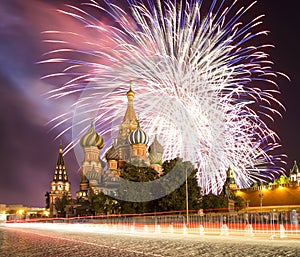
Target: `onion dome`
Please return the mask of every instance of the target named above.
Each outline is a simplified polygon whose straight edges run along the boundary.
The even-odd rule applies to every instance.
[[[119,160],[120,158],[119,159],[119,154],[117,150],[116,150],[114,146],[113,146],[106,152],[105,156],[106,160]]]
[[[104,173],[103,180],[106,182],[115,182],[120,180],[120,175],[118,170],[110,169],[109,169]]]
[[[149,147],[149,155],[150,163],[153,164],[161,164],[162,162],[163,147],[162,146],[157,139],[157,136],[155,136],[155,138],[153,142]]]
[[[92,122],[91,125],[88,131],[80,140],[80,145],[83,147],[95,146],[99,148],[97,149],[102,149],[104,145],[104,141],[102,137],[98,135],[94,128],[94,126]]]
[[[93,170],[88,171],[85,175],[86,178],[90,181],[95,180],[99,182],[101,179],[101,174],[94,169],[94,165],[92,169]]]
[[[161,165],[162,163],[162,158],[161,154],[156,154],[158,153],[152,154],[154,153],[150,154],[149,155],[150,164],[157,164]]]
[[[149,147],[149,151],[150,155],[152,153],[158,153],[162,154],[164,149],[163,148],[162,146],[157,139],[157,138],[156,134],[153,142]]]
[[[133,131],[129,134],[128,139],[128,140],[131,145],[138,144],[143,144],[147,145],[149,141],[149,138],[145,132],[140,128],[139,124],[138,122],[138,127]]]
[[[133,98],[135,94],[134,93],[132,89],[132,81],[130,81],[130,88],[128,92],[127,93],[128,100],[129,98],[132,99]]]

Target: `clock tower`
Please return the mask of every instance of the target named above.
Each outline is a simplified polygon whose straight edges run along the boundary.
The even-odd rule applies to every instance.
[[[59,152],[56,166],[54,172],[53,179],[51,183],[51,190],[49,195],[50,205],[49,203],[50,211],[50,216],[55,216],[58,214],[56,209],[54,205],[57,200],[62,198],[65,194],[71,200],[72,196],[70,192],[70,181],[69,183],[66,167],[64,163],[62,145],[60,145],[59,150]]]

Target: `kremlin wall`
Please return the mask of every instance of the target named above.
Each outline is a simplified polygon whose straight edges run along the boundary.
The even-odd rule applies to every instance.
[[[287,177],[282,176],[276,180],[272,183],[260,185],[256,184],[249,188],[243,189],[239,189],[235,188],[234,193],[244,199],[246,208],[245,207],[244,211],[253,211],[258,212],[264,211],[268,212],[273,211],[286,211],[295,210],[300,211],[300,175],[299,168],[295,160],[294,164]]]

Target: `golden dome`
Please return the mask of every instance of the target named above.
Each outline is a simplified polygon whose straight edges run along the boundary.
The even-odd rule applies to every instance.
[[[82,147],[96,146],[97,147],[100,149],[102,149],[104,145],[104,141],[102,137],[98,135],[94,128],[94,126],[92,122],[91,125],[87,133],[80,139],[80,143]]]
[[[130,81],[130,88],[128,92],[127,93],[127,97],[129,98],[133,98],[135,95],[132,89],[132,81]]]

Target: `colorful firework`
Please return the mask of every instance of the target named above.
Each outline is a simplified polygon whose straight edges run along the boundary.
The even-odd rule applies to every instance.
[[[52,121],[58,125],[73,120],[72,125],[61,133],[72,130],[74,139],[69,148],[76,147],[78,140],[90,122],[92,116],[95,120],[97,128],[106,141],[103,154],[110,145],[115,136],[124,113],[126,98],[130,79],[134,82],[136,112],[140,115],[141,125],[151,138],[156,133],[164,146],[164,161],[179,156],[195,164],[198,171],[198,181],[203,193],[219,193],[226,179],[226,170],[230,167],[234,170],[236,182],[239,187],[246,187],[258,180],[267,180],[283,172],[280,166],[283,155],[271,154],[280,146],[278,136],[267,125],[266,120],[271,119],[274,114],[280,115],[278,108],[284,109],[274,96],[278,93],[277,86],[273,79],[280,73],[273,71],[266,49],[271,45],[255,44],[256,38],[266,35],[267,31],[259,31],[263,14],[245,23],[241,22],[254,4],[244,7],[235,2],[227,6],[224,1],[213,0],[208,11],[203,10],[204,1],[199,0],[183,1],[142,1],[128,0],[129,7],[127,11],[112,2],[107,1],[102,5],[92,0],[88,3],[83,3],[81,8],[69,6],[62,13],[78,20],[86,29],[89,36],[70,32],[46,31],[47,41],[59,47],[47,54],[48,58],[42,63],[62,63],[66,66],[63,72],[46,76],[71,76],[71,79],[58,89],[50,92],[52,98],[59,98],[71,94],[81,94],[74,106],[74,112],[63,113]],[[111,25],[102,21],[111,18]],[[95,10],[99,11],[99,19],[96,18]],[[89,8],[95,8],[90,12],[85,10]]]

